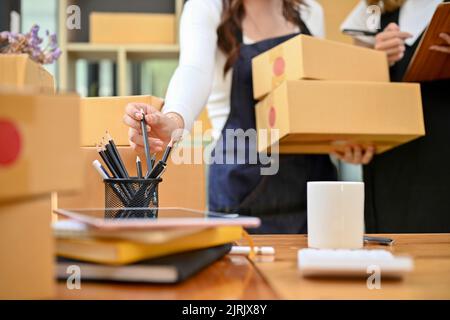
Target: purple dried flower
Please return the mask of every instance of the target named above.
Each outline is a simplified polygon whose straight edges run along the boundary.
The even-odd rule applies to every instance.
[[[4,44],[1,48],[1,53],[25,53],[29,55],[31,59],[41,64],[52,63],[58,59],[61,54],[61,51],[57,44],[57,38],[56,34],[51,34],[48,30],[46,31],[47,41],[47,45],[43,48],[40,47],[43,42],[43,39],[39,37],[39,31],[40,29],[38,25],[33,25],[29,32],[25,34],[21,34],[4,31],[0,33],[0,42],[8,42],[6,46]]]

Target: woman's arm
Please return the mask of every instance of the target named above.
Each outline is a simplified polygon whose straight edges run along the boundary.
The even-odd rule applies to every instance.
[[[172,134],[175,130],[184,128],[189,130],[208,100],[212,85],[215,67],[215,58],[217,47],[217,37],[216,30],[220,20],[221,8],[218,1],[190,0],[185,5],[181,19],[180,28],[180,55],[179,64],[169,84],[164,107],[161,113],[151,106],[143,104],[128,104],[123,121],[130,127],[129,132],[130,144],[138,151],[142,151],[143,139],[139,124],[142,114],[140,110],[144,110],[149,128],[150,144],[153,152],[161,151],[163,145],[169,142]]]

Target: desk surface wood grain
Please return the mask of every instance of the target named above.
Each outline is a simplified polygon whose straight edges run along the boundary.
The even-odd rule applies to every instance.
[[[57,298],[62,299],[450,299],[450,234],[406,234],[402,235],[386,235],[396,240],[392,247],[370,245],[366,248],[382,248],[391,250],[395,254],[406,254],[414,257],[415,270],[400,281],[381,280],[381,289],[368,290],[365,279],[303,279],[297,270],[297,250],[307,246],[307,238],[303,235],[265,235],[253,236],[256,246],[274,246],[277,254],[271,259],[258,258],[252,263],[242,256],[227,256],[207,268],[195,276],[178,285],[164,285],[95,283],[83,282],[80,290],[67,290],[65,282],[59,282],[57,288]]]

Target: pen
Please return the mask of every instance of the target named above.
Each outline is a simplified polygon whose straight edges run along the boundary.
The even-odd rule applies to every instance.
[[[109,175],[98,160],[94,160],[92,163],[93,166],[102,178],[103,180],[112,178]],[[126,195],[125,195],[117,184],[112,184],[111,186],[114,192],[124,204],[125,205],[127,206],[128,201]]]
[[[250,254],[251,248],[248,246],[232,246],[232,247],[229,253],[231,254],[242,255],[246,255]],[[264,255],[274,255],[276,250],[272,247],[264,246],[262,247],[253,247],[255,254]]]
[[[347,35],[352,36],[371,36],[373,37],[377,35],[380,31],[361,30],[353,29],[343,29],[342,32]]]
[[[151,171],[147,174],[146,178],[158,179],[163,173],[166,168],[168,158],[173,147],[173,138],[169,143],[164,153],[162,158]]]
[[[92,164],[96,170],[102,178],[103,179],[110,179],[111,177],[109,175],[98,160],[94,160]]]

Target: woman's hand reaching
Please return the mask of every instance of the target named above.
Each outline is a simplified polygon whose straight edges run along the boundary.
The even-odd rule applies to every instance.
[[[141,122],[144,112],[147,125],[147,130],[149,139],[150,151],[154,153],[162,151],[164,147],[171,139],[174,132],[178,129],[183,129],[183,120],[180,115],[173,113],[163,114],[151,105],[140,103],[131,103],[126,106],[123,122],[129,127],[129,138],[130,146],[137,152],[142,154],[144,151],[144,146],[141,126]]]

